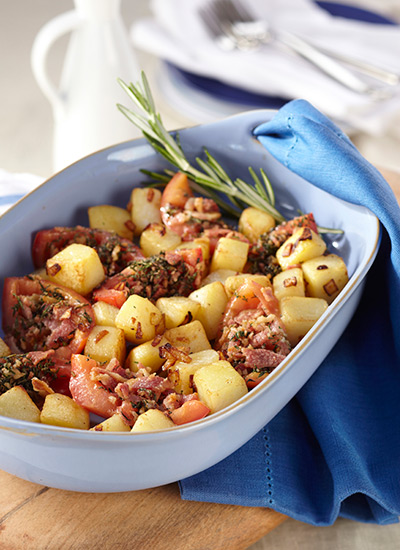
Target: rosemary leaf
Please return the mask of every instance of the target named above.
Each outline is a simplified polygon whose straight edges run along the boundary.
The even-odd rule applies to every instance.
[[[209,176],[210,180],[210,186],[215,187],[213,188],[219,189],[220,185],[218,177],[212,167],[200,158],[196,158],[196,161],[206,174]]]
[[[272,184],[271,183],[264,170],[261,167],[260,171],[267,193],[269,197],[269,201],[271,205],[275,206],[275,195]]]
[[[120,84],[139,110],[140,114],[134,112],[118,103],[117,108],[135,125],[139,128],[152,147],[169,162],[186,174],[192,181],[202,188],[206,187],[227,196],[232,204],[238,207],[243,205],[254,206],[271,214],[278,222],[285,219],[282,215],[267,199],[268,193],[260,192],[261,181],[256,187],[242,180],[238,189],[237,180],[233,182],[226,172],[209,151],[205,150],[207,161],[197,158],[197,162],[202,172],[189,163],[183,151],[179,141],[179,137],[175,138],[172,134],[165,129],[160,116],[156,111],[154,102],[146,76],[142,72],[142,84],[132,84],[128,85],[119,79]],[[236,211],[227,203],[227,208],[238,217],[241,210]],[[218,200],[220,204],[222,200],[220,196]]]
[[[207,157],[208,163],[213,169],[219,179],[224,181],[229,184],[232,188],[234,187],[233,183],[231,179],[222,167],[216,160],[208,151],[207,149],[203,149]]]
[[[164,172],[164,174],[144,169],[139,170],[147,176],[151,178],[157,182],[166,183],[170,182],[171,177],[172,176]]]
[[[249,171],[255,183],[255,187],[260,195],[260,197],[261,195],[264,199],[269,201],[269,198],[266,192],[266,191],[257,175],[252,167],[249,167]]]

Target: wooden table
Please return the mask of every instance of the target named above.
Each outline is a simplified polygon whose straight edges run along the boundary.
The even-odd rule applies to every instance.
[[[268,509],[181,501],[177,484],[134,492],[109,494],[74,493],[36,485],[0,471],[0,550],[53,550],[66,549],[71,550],[114,549],[133,550],[145,548],[152,550],[244,550],[283,522],[287,517]],[[400,199],[400,174],[381,169],[383,174],[392,187],[398,199]]]
[[[0,549],[5,550],[57,550],[61,549],[76,550],[112,549],[137,550],[144,548],[151,550],[237,550],[246,548],[285,520],[284,516],[267,509],[181,501],[177,483],[158,488],[126,493],[100,494],[76,493],[52,489],[21,480],[4,472],[0,472]]]

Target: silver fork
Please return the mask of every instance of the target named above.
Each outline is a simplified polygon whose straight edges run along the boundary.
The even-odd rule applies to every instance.
[[[285,46],[310,62],[332,78],[348,88],[358,93],[371,95],[378,100],[390,95],[389,91],[369,85],[333,58],[334,54],[318,49],[302,39],[290,33],[271,29],[266,21],[257,19],[252,15],[242,3],[236,0],[210,0],[212,1],[198,12],[204,23],[220,47],[226,50],[232,49],[249,50],[257,49],[266,44],[274,43]],[[351,58],[340,56],[340,61],[355,65],[359,71],[363,71],[389,84],[397,84],[399,80],[399,75]]]

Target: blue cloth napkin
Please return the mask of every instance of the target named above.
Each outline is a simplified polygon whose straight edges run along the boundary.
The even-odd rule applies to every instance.
[[[347,330],[329,355],[313,376],[290,403],[262,430],[238,451],[208,470],[180,482],[182,499],[267,507],[312,525],[331,525],[340,516],[364,522],[384,524],[397,522],[400,514],[400,209],[390,188],[379,172],[366,161],[339,128],[303,99],[286,103],[270,122],[260,125],[254,132],[260,141],[280,162],[315,185],[347,201],[366,206],[377,215],[381,222],[383,235],[381,247],[369,274],[361,303]]]

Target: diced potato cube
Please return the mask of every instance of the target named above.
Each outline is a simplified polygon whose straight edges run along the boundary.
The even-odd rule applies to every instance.
[[[157,254],[163,251],[174,250],[182,243],[180,236],[176,233],[166,228],[164,225],[160,224],[152,223],[143,230],[140,237],[140,247],[144,255],[147,257]]]
[[[11,351],[9,347],[1,337],[0,340],[0,357],[11,355],[12,352]]]
[[[103,230],[117,233],[120,237],[132,240],[133,238],[133,224],[130,213],[125,209],[111,205],[101,205],[88,208],[89,227]]]
[[[78,404],[71,398],[62,394],[54,393],[47,395],[40,415],[40,421],[43,423],[63,427],[88,430],[90,426],[89,412]]]
[[[169,419],[164,413],[157,409],[151,409],[139,415],[131,431],[135,433],[167,429],[175,426],[172,420]]]
[[[323,298],[330,304],[343,288],[349,279],[345,263],[342,258],[334,254],[330,254],[325,256],[319,256],[303,263],[302,267],[307,286],[307,295],[314,297]]]
[[[93,304],[94,317],[96,325],[109,326],[115,326],[115,319],[119,311],[117,307],[102,301],[98,301]]]
[[[122,414],[116,413],[102,422],[91,428],[91,431],[112,432],[127,432],[132,431],[130,427],[123,419]]]
[[[273,288],[274,294],[278,300],[286,296],[305,296],[305,287],[303,275],[303,272],[301,268],[292,268],[287,270],[283,271],[275,276],[273,280]]]
[[[84,354],[101,363],[108,363],[111,359],[116,358],[122,365],[125,359],[126,351],[125,335],[123,330],[114,326],[99,326],[95,325],[88,337],[84,350]]]
[[[22,386],[15,386],[8,390],[0,396],[0,415],[26,421],[36,422],[40,422],[40,411],[27,392]]]
[[[229,362],[221,360],[209,365],[203,367],[194,373],[193,380],[200,400],[210,409],[212,414],[230,405],[246,394],[248,390],[245,382],[241,375],[235,370]]]
[[[261,210],[254,207],[249,207],[244,209],[239,219],[238,230],[242,233],[252,242],[256,241],[260,235],[275,227],[276,223],[275,219],[269,214]]]
[[[139,369],[139,362],[148,370],[152,373],[157,372],[166,360],[166,358],[160,356],[160,347],[169,342],[164,336],[160,338],[157,337],[153,340],[148,341],[133,348],[129,353],[124,366],[132,371],[136,373]]]
[[[190,363],[179,361],[172,367],[176,372],[176,380],[175,387],[176,391],[186,395],[192,393],[193,393],[192,381],[194,373],[201,368],[207,365],[214,363],[219,360],[219,355],[217,351],[210,349],[190,354]]]
[[[193,300],[199,302],[201,307],[197,314],[197,318],[202,324],[206,332],[208,339],[213,339],[216,337],[221,319],[228,301],[228,298],[224,286],[221,282],[217,281],[199,288],[193,292],[188,296]]]
[[[327,302],[320,298],[292,296],[281,298],[280,302],[281,316],[289,342],[294,346],[301,340],[326,310],[328,306]]]
[[[134,235],[138,237],[148,225],[154,223],[161,224],[160,206],[161,200],[161,190],[149,187],[145,188],[141,188],[139,187],[132,190],[130,201],[131,219],[134,225]]]
[[[159,309],[149,300],[138,295],[130,295],[122,306],[115,320],[116,327],[122,329],[125,334],[125,338],[130,342],[138,344],[154,339],[158,325],[162,322],[163,316]]]
[[[176,249],[182,249],[201,248],[202,252],[203,259],[207,262],[210,258],[210,239],[206,237],[200,237],[190,241],[186,241],[179,245]]]
[[[308,260],[314,257],[322,255],[326,249],[326,245],[321,236],[316,233],[311,229],[307,227],[302,227],[293,233],[283,244],[277,251],[276,256],[279,263],[284,270]]]
[[[46,270],[49,280],[55,283],[72,289],[78,293],[84,296],[90,292],[105,279],[105,274],[104,269],[97,252],[94,248],[81,244],[74,243],[66,247],[51,258],[46,261]]]
[[[258,283],[264,287],[271,287],[271,282],[269,277],[264,275],[254,274],[240,274],[231,276],[226,279],[224,284],[227,295],[229,299],[246,280],[250,280],[254,281]]]
[[[247,261],[247,257],[249,248],[249,244],[238,240],[223,237],[219,239],[212,258],[210,269],[210,272],[221,269],[230,269],[241,273]]]
[[[229,269],[219,269],[208,274],[203,280],[201,284],[201,286],[205,286],[208,284],[218,281],[224,284],[227,278],[232,276],[237,275],[237,272]]]
[[[173,346],[181,349],[189,353],[193,353],[212,348],[206,334],[205,330],[201,322],[197,320],[190,323],[166,330],[164,334],[167,339]]]
[[[180,296],[175,296],[173,297],[162,297],[157,300],[156,305],[161,312],[165,315],[165,325],[167,329],[175,327],[191,321],[195,318],[200,308],[200,304],[192,299]]]

